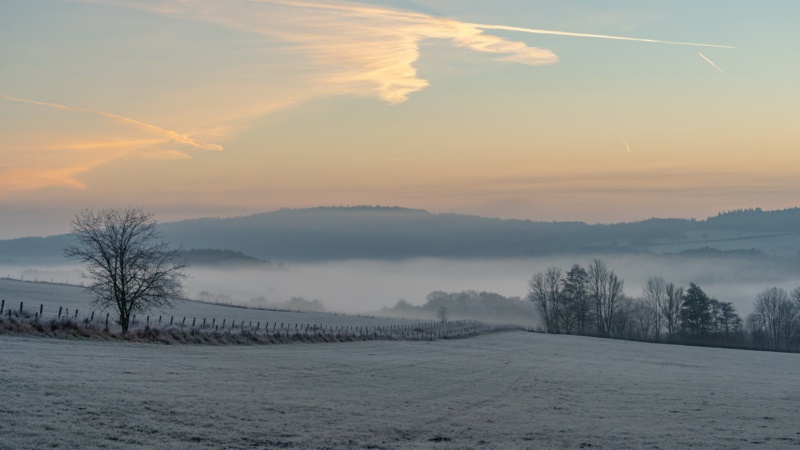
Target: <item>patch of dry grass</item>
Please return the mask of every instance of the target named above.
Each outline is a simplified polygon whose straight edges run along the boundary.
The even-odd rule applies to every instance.
[[[478,322],[467,322],[455,325],[451,324],[427,329],[415,328],[410,333],[384,330],[364,333],[304,329],[280,331],[272,331],[245,329],[229,329],[223,330],[199,327],[189,327],[170,326],[160,327],[152,326],[131,330],[127,334],[111,331],[106,327],[95,322],[81,321],[68,318],[41,320],[36,316],[14,313],[0,318],[0,334],[12,334],[71,339],[120,340],[132,342],[161,344],[208,345],[265,345],[295,343],[333,343],[380,340],[387,341],[457,339],[504,331],[518,330],[518,327],[489,326]]]

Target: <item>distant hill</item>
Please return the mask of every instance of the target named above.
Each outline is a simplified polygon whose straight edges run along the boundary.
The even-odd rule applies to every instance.
[[[62,250],[70,241],[69,235],[57,235],[48,237],[29,237],[7,240],[0,240],[0,264],[14,262],[19,258],[56,258],[61,259],[63,256]]]
[[[218,249],[193,249],[180,252],[180,257],[184,259],[188,266],[212,266],[239,267],[243,266],[252,267],[274,267],[271,262],[250,256],[238,251]]]
[[[707,247],[724,251],[756,249],[771,255],[797,256],[800,245],[800,208],[776,211],[748,210],[725,212],[706,220],[682,219],[650,219],[638,222],[611,224],[588,224],[581,222],[540,222],[529,220],[505,220],[458,214],[437,214],[415,209],[364,206],[360,207],[325,207],[305,209],[287,209],[237,218],[208,218],[160,224],[160,228],[171,242],[184,248],[227,249],[249,255],[254,259],[288,261],[308,261],[358,259],[399,259],[420,257],[471,258],[501,258],[568,253],[613,253],[636,252],[678,253]],[[43,257],[58,258],[69,238],[63,235],[44,238],[28,238],[0,241],[0,263],[18,258]]]

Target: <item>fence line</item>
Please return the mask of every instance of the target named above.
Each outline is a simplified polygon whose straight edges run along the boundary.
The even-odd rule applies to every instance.
[[[311,338],[355,340],[430,340],[464,338],[482,334],[529,329],[513,324],[488,324],[472,319],[455,320],[443,322],[435,321],[376,326],[352,325],[336,325],[320,323],[282,322],[275,321],[269,322],[239,320],[235,319],[229,321],[224,317],[220,323],[216,318],[180,316],[170,315],[168,323],[165,316],[139,316],[133,315],[129,325],[129,332],[149,331],[180,332],[198,334],[253,337],[296,338]],[[57,312],[44,311],[44,304],[32,310],[24,308],[24,303],[20,302],[19,309],[13,308],[3,299],[0,303],[0,324],[5,320],[26,322],[46,326],[68,325],[112,333],[121,332],[121,327],[109,313],[97,314],[93,311],[82,314],[78,309],[71,311],[67,308],[59,307]]]

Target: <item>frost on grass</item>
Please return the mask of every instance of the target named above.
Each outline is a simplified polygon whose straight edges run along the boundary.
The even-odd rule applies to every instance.
[[[800,360],[797,355],[661,345],[519,332],[432,342],[397,342],[377,341],[324,345],[253,346],[158,346],[116,341],[60,340],[0,335],[0,379],[4,393],[0,414],[0,448],[89,448],[536,448],[750,448],[758,443],[764,448],[796,448],[800,441],[796,410]]]

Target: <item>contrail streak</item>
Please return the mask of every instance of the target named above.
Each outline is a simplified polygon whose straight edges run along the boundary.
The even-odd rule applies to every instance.
[[[732,49],[737,47],[712,44],[695,43],[646,39],[595,34],[568,32],[536,29],[499,25],[494,25],[471,23],[465,25],[467,25],[482,29],[502,30],[528,33],[535,34],[539,34],[565,36],[606,39],[614,40],[631,41],[641,42],[691,46],[721,48]]]
[[[450,22],[485,30],[499,30],[538,34],[592,38],[676,45],[733,49],[737,47],[723,45],[669,41],[595,34],[536,29],[521,27],[473,23],[462,23],[451,19],[439,18],[420,13],[395,11],[395,10],[370,7],[362,7],[346,5],[337,5],[323,4],[298,0],[250,0],[254,2],[276,4],[312,9],[332,10],[351,14],[356,13],[356,17],[379,17],[415,23],[423,23],[438,24]]]
[[[38,101],[11,96],[0,92],[0,97],[10,101],[42,106],[68,111],[96,115],[139,128],[162,136],[172,141],[188,145],[197,148],[216,151],[222,151],[223,147],[217,144],[211,144],[198,141],[186,135],[133,119],[108,112],[70,106],[54,103]]]
[[[632,152],[631,151],[628,141],[624,138],[626,137],[620,136],[625,144],[626,147],[628,152]]]
[[[721,73],[726,76],[730,76],[716,64],[702,53],[698,51],[698,55],[710,64],[715,68]]]

